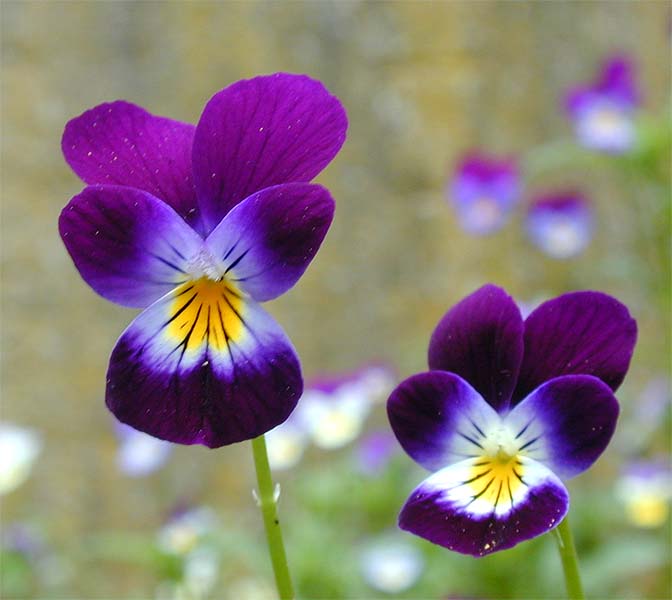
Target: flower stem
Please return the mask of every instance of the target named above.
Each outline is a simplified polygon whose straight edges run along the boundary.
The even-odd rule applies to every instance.
[[[291,578],[289,573],[281,529],[277,513],[277,506],[266,447],[265,439],[262,435],[252,440],[252,445],[259,492],[258,497],[258,502],[262,512],[270,556],[274,572],[277,590],[280,600],[294,600],[294,593]]]
[[[571,600],[584,600],[585,598],[582,587],[578,564],[578,560],[572,534],[567,516],[553,531],[554,535],[556,539],[563,567],[568,597]]]

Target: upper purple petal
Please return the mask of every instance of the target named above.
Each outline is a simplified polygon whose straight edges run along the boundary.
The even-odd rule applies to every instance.
[[[499,421],[497,414],[467,382],[455,374],[441,371],[432,371],[415,375],[405,380],[392,392],[387,405],[388,418],[399,443],[412,458],[429,470],[438,470],[445,466],[477,455],[483,449],[481,443],[485,433],[497,428]]]
[[[257,301],[265,301],[277,297],[293,286],[301,276],[317,252],[327,232],[333,216],[334,202],[326,189],[318,185],[303,183],[293,183],[270,187],[252,195],[232,209],[206,240],[206,244],[213,257],[222,263],[222,270],[228,278]]]
[[[509,413],[504,422],[517,434],[516,439],[526,455],[540,462],[564,479],[575,476],[589,468],[602,453],[608,444],[614,432],[619,411],[618,403],[610,388],[598,378],[588,375],[567,375],[550,380],[535,390]]]
[[[331,95],[321,83],[306,76],[279,73],[237,82],[216,94],[206,105],[196,130],[193,152],[193,168],[199,204],[208,230],[212,230],[232,207],[248,196],[267,187],[282,183],[310,181],[333,159],[345,140],[347,121],[345,111],[337,98]]]
[[[99,105],[68,122],[62,137],[62,150],[66,160],[76,174],[89,184],[115,184],[139,188],[148,192],[172,206],[179,215],[193,225],[198,223],[198,210],[192,175],[191,153],[195,129],[193,125],[153,115],[142,108],[123,100]]]
[[[64,243],[82,277],[98,293],[109,300],[130,307],[145,307],[188,279],[187,271],[190,258],[199,252],[203,244],[203,239],[182,220],[170,206],[145,191],[122,186],[99,185],[87,187],[64,207],[59,220],[59,230]]]
[[[486,285],[464,299],[448,311],[439,323],[431,338],[429,348],[429,365],[431,369],[449,371],[459,375],[475,388],[495,410],[500,411],[507,407],[514,389],[523,354],[523,321],[515,301],[503,290],[493,285]]]
[[[612,390],[616,390],[623,380],[629,366],[637,336],[637,325],[626,307],[616,299],[600,292],[582,291],[566,294],[545,302],[530,314],[524,324],[524,354],[513,402],[519,401],[544,382],[561,375],[578,374],[594,375],[606,383]]]

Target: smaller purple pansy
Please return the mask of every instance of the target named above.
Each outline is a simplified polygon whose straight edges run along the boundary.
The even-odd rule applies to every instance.
[[[625,56],[615,56],[605,62],[596,81],[590,84],[576,87],[568,92],[565,99],[565,107],[574,124],[577,137],[581,144],[589,148],[617,154],[625,152],[632,148],[636,135],[633,116],[640,103],[640,94],[635,82],[635,71],[632,62]]]
[[[526,219],[526,230],[532,243],[550,257],[558,259],[569,259],[582,253],[588,246],[592,237],[594,224],[593,211],[589,202],[582,194],[573,192],[557,192],[543,195],[535,198],[528,208]]]
[[[588,291],[570,293],[543,303],[523,321],[515,301],[497,286],[485,285],[450,309],[433,332],[429,348],[429,371],[412,376],[400,384],[388,399],[388,415],[393,431],[404,450],[421,465],[435,472],[415,489],[400,513],[399,527],[455,551],[477,557],[508,548],[553,529],[565,517],[570,496],[560,478],[567,479],[587,470],[605,449],[615,429],[619,406],[613,392],[620,385],[628,369],[637,335],[636,324],[623,304],[606,294]]]
[[[461,227],[470,234],[487,235],[499,230],[505,223],[512,209],[520,198],[522,187],[520,175],[515,161],[509,158],[499,158],[475,152],[465,156],[458,165],[447,189],[448,198],[454,207]]]
[[[284,331],[259,304],[282,295],[298,281],[317,252],[330,226],[335,204],[325,187],[309,183],[335,157],[345,140],[348,119],[340,102],[319,82],[306,76],[279,73],[234,83],[211,97],[196,126],[156,116],[124,100],[100,105],[67,123],[61,145],[67,163],[89,185],[64,208],[58,221],[61,237],[83,279],[100,295],[121,305],[144,309],[121,335],[112,353],[107,374],[106,404],[120,421],[159,438],[178,443],[216,447],[260,436],[288,418],[302,393],[303,383],[298,356]]]

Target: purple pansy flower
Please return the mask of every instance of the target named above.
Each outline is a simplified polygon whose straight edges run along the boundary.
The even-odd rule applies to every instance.
[[[640,95],[634,80],[634,68],[630,60],[623,56],[617,56],[606,61],[597,80],[591,84],[577,87],[569,91],[565,100],[566,109],[574,124],[577,136],[582,144],[586,147],[612,153],[621,153],[631,149],[635,140],[635,129],[632,116],[640,103]]]
[[[569,293],[541,304],[524,322],[513,299],[498,287],[487,284],[449,310],[435,329],[429,345],[429,372],[414,375],[400,384],[388,399],[388,413],[392,428],[405,451],[423,466],[435,472],[414,491],[400,513],[399,527],[460,553],[480,556],[511,547],[554,528],[565,516],[570,498],[560,478],[569,478],[586,470],[600,455],[613,435],[619,408],[613,393],[626,375],[636,339],[636,325],[626,307],[608,295],[589,291]]]
[[[471,234],[485,235],[495,232],[503,226],[516,203],[520,198],[522,186],[518,169],[514,161],[509,158],[501,159],[479,153],[470,153],[459,164],[448,189],[449,199],[455,208],[461,227]]]
[[[59,223],[60,234],[80,274],[101,296],[122,305],[144,309],[120,337],[112,353],[107,377],[106,404],[119,420],[158,438],[185,444],[201,443],[212,448],[256,437],[284,421],[295,407],[303,386],[298,357],[283,330],[258,304],[283,294],[297,282],[316,253],[332,220],[334,205],[328,190],[308,182],[332,160],[345,140],[347,118],[339,101],[319,82],[303,76],[280,73],[238,82],[213,95],[196,126],[156,116],[124,100],[98,106],[67,123],[61,145],[68,164],[89,185],[63,209]]]
[[[550,257],[558,259],[567,259],[577,256],[586,249],[592,239],[594,219],[592,207],[584,196],[579,193],[571,192],[557,192],[544,195],[537,198],[529,206],[526,219],[526,227],[529,238],[537,247]]]

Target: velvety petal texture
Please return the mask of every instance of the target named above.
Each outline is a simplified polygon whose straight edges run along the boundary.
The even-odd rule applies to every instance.
[[[508,406],[515,385],[523,354],[523,321],[516,303],[504,290],[493,285],[485,285],[449,310],[439,323],[431,338],[429,348],[429,365],[431,369],[456,373],[472,385],[495,410],[500,411]]]
[[[401,528],[454,551],[475,556],[482,556],[514,546],[521,542],[551,530],[563,519],[568,509],[569,497],[564,485],[549,469],[529,458],[520,458],[513,464],[493,465],[476,458],[458,462],[433,474],[416,488],[401,511],[398,524]]]
[[[618,403],[610,388],[598,378],[587,375],[572,375],[555,378],[545,383],[514,408],[504,421],[515,434],[515,438],[524,454],[542,463],[564,479],[577,475],[590,467],[606,448],[614,432],[619,411]]]
[[[195,129],[193,125],[153,115],[142,108],[125,101],[117,101],[100,105],[71,120],[66,126],[62,139],[62,151],[68,163],[76,174],[89,184],[115,184],[134,187],[147,191],[172,206],[180,216],[193,225],[198,223],[197,203],[192,175],[191,153]]]
[[[581,291],[563,295],[544,303],[531,313],[525,322],[524,342],[525,352],[514,397],[514,401],[519,401],[544,382],[561,375],[578,374],[594,375],[603,381],[614,391],[619,387],[628,369],[637,337],[637,327],[627,308],[613,297],[599,292]]]
[[[187,271],[190,258],[200,251],[204,241],[166,204],[143,190],[119,186],[88,186],[64,208],[59,219],[59,230],[64,243],[82,277],[94,290],[107,299],[125,306],[144,308],[188,279]]]
[[[306,76],[280,73],[237,82],[216,94],[207,104],[198,124],[193,146],[193,167],[198,199],[208,231],[213,229],[230,209],[246,197],[269,186],[284,183],[310,181],[333,159],[345,140],[347,120],[343,106],[321,83]]]
[[[250,299],[244,299],[230,283],[202,279],[187,282],[149,307],[135,319],[122,335],[112,353],[107,379],[106,404],[119,420],[156,437],[184,444],[198,443],[215,447],[257,437],[284,421],[294,408],[302,391],[302,380],[298,358],[290,342],[278,324],[259,306]]]
[[[206,243],[210,254],[220,264],[221,271],[225,276],[257,301],[270,300],[285,292],[295,284],[317,252],[333,219],[334,203],[328,191],[321,186],[302,183],[295,183],[270,187],[249,197],[233,208],[209,236]]]
[[[486,432],[496,428],[500,420],[497,414],[469,384],[455,374],[438,371],[416,374],[402,382],[391,394],[387,407],[389,420],[395,435],[406,452],[421,465],[430,470],[440,469],[449,464],[479,455],[483,450],[481,439]]]

